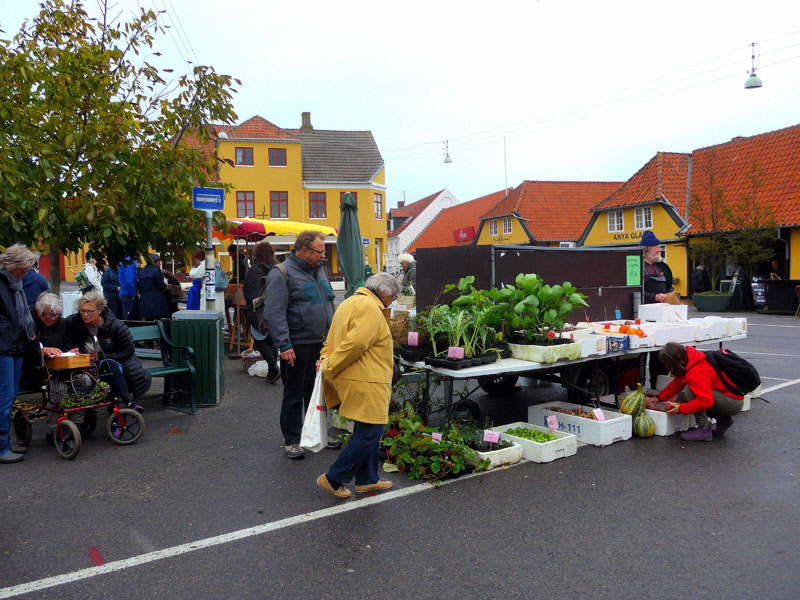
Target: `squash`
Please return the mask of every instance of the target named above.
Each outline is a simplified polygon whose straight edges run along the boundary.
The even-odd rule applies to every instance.
[[[646,403],[646,396],[642,388],[642,384],[640,383],[637,390],[632,391],[620,400],[619,404],[621,412],[635,417],[644,411]]]
[[[655,427],[655,422],[651,417],[643,413],[642,413],[635,417],[633,424],[633,434],[639,437],[650,437],[654,435]]]

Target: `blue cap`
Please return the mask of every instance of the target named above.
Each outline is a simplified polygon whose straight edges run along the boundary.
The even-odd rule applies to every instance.
[[[663,243],[656,237],[652,231],[648,230],[644,232],[644,233],[639,243],[640,246],[644,247],[648,247],[659,246]]]

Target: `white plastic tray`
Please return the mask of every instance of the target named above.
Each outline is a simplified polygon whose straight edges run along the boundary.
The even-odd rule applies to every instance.
[[[492,431],[500,432],[502,439],[507,439],[522,447],[522,455],[525,459],[533,462],[542,463],[550,462],[556,459],[574,455],[577,451],[577,436],[565,432],[551,430],[545,427],[522,422],[518,422],[492,428]],[[550,432],[559,439],[548,442],[540,443],[504,433],[509,429],[513,429],[518,427]]]
[[[629,439],[632,434],[632,416],[602,408],[606,421],[602,422],[548,410],[547,407],[555,407],[569,409],[580,407],[584,410],[590,411],[594,408],[565,402],[548,402],[541,405],[530,406],[528,410],[528,422],[537,425],[546,426],[546,417],[553,415],[557,417],[560,431],[574,434],[579,442],[597,446],[606,446],[615,442]]]

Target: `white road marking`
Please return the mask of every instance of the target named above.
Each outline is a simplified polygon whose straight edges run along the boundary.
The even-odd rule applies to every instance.
[[[335,505],[331,507],[248,528],[123,559],[96,566],[0,589],[0,599],[9,598],[114,572],[203,549],[232,542],[347,512],[425,491],[435,489],[431,483],[422,483]],[[489,471],[474,473],[441,483],[445,485],[504,470],[497,468]],[[524,460],[514,466],[526,463]]]
[[[755,326],[758,327],[768,327],[789,328],[800,328],[800,325],[786,325],[768,324],[764,324],[748,322],[747,326],[750,328]]]
[[[737,354],[744,355],[771,356],[777,357],[792,358],[800,358],[800,355],[786,354],[769,353],[753,352],[745,351],[741,351]]]
[[[800,383],[800,379],[794,379],[796,380],[791,380],[762,390],[761,395],[763,395],[793,385]]]
[[[761,381],[766,380],[787,381],[791,381],[790,380],[785,378],[767,377],[761,377]]]

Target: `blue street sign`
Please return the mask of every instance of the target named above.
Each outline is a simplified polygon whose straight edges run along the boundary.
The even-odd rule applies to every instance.
[[[368,246],[370,241],[369,238],[362,238],[362,243],[364,246]]]
[[[221,188],[215,188],[193,187],[193,208],[198,210],[215,211],[220,211],[224,210],[225,196],[225,191]]]

